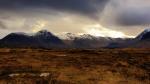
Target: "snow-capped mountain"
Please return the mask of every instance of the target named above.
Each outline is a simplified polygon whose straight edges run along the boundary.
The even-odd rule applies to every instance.
[[[149,29],[145,29],[142,33],[137,36],[136,39],[141,40],[143,40],[150,39],[150,27]]]
[[[82,36],[81,34],[79,38],[86,39],[94,39],[98,38],[98,37],[88,34],[83,34]]]
[[[79,37],[81,36],[76,34],[70,33],[63,33],[55,35],[57,36],[61,39],[66,40],[73,40],[78,37]]]
[[[79,39],[96,39],[101,37],[94,36],[89,34],[79,34],[67,33],[63,33],[61,34],[57,34],[57,35],[60,39],[67,40],[73,40],[78,38]]]

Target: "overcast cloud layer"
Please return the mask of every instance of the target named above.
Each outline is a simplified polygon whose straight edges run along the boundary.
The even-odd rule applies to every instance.
[[[21,10],[26,8],[28,9],[41,8],[45,9],[44,8],[57,10],[58,11],[65,11],[77,13],[88,15],[92,15],[98,13],[98,12],[103,10],[104,7],[109,0],[1,0],[0,3],[0,7],[1,9],[12,10]]]
[[[42,29],[47,29],[54,33],[70,32],[73,33],[86,33],[86,31],[90,31],[89,27],[89,25],[91,29],[96,27],[97,30],[101,33],[107,32],[103,30],[112,31],[116,31],[124,33],[125,35],[134,36],[135,36],[146,28],[148,28],[150,23],[150,1],[148,0],[0,0],[0,37],[2,37],[11,32],[35,32]],[[99,25],[101,26],[96,26]]]

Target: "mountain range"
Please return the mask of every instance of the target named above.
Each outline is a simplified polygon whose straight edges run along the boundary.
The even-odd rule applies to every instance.
[[[138,48],[150,48],[150,29],[147,29],[145,30],[135,38],[117,38],[105,37],[101,37],[93,36],[89,34],[78,35],[70,33],[68,33],[61,35],[55,35],[50,32],[46,30],[42,30],[38,32],[31,35],[32,34],[22,33],[24,32],[11,33],[4,37],[5,38],[0,39],[0,47],[17,48],[49,48],[47,49],[56,48],[127,48],[131,47]]]

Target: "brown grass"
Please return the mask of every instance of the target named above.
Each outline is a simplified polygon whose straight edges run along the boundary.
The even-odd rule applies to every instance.
[[[150,84],[150,49],[107,49],[87,50],[74,49],[66,50],[55,50],[33,49],[6,49],[2,48],[4,49],[0,49],[0,84]]]

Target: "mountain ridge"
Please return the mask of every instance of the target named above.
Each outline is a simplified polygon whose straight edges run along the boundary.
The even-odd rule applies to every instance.
[[[21,32],[11,33],[4,37],[5,38],[0,39],[0,47],[15,47],[13,48],[17,47],[22,48],[26,47],[37,48],[116,48],[133,47],[142,47],[146,46],[143,44],[146,43],[147,44],[146,48],[148,46],[150,47],[148,43],[150,39],[150,29],[146,29],[135,38],[119,38],[103,37],[99,37],[88,34],[77,35],[70,33],[65,33],[66,37],[62,39],[59,35],[55,35],[52,33],[46,30],[41,30],[36,33],[32,34],[29,34]]]
[[[1,46],[6,47],[24,47],[39,48],[52,48],[62,46],[63,44],[62,40],[57,37],[51,33],[45,30],[42,30],[32,35],[30,35],[26,33],[11,33],[9,34],[5,37],[0,40],[0,42]]]

